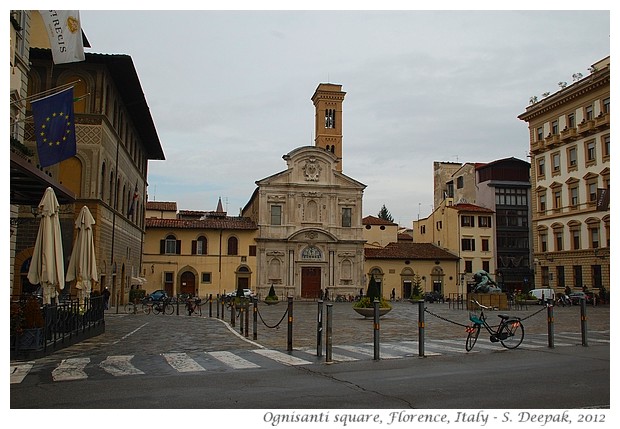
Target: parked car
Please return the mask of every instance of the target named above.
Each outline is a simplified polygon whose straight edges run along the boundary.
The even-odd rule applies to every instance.
[[[169,297],[165,290],[157,290],[147,295],[146,299],[152,301],[160,301]]]
[[[581,299],[585,299],[587,304],[588,304],[592,303],[592,296],[593,295],[582,292],[573,292],[569,294],[569,300],[570,298],[572,304],[575,305],[579,305]]]
[[[438,302],[440,302],[443,298],[441,294],[437,292],[426,292],[424,295],[424,300],[431,303]]]
[[[244,295],[244,297],[249,298],[253,297],[254,295],[254,293],[250,290],[252,289],[243,289]],[[237,290],[236,292],[236,290],[226,294],[226,297],[230,297],[232,298],[236,297]]]

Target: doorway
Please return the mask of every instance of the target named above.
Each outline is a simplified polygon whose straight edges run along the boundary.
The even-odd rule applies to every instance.
[[[317,267],[302,267],[301,272],[301,298],[320,298],[321,290],[321,268]]]
[[[187,294],[196,295],[195,284],[195,276],[191,271],[186,271],[181,274],[180,283],[181,281],[180,294]]]

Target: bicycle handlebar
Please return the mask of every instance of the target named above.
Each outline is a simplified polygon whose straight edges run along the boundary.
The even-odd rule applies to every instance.
[[[478,306],[483,309],[491,310],[494,308],[486,306],[481,304],[476,300],[475,299],[471,299],[471,302],[476,304]]]

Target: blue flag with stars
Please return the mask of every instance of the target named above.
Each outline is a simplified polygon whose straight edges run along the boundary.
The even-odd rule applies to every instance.
[[[33,115],[35,135],[36,139],[40,166],[45,167],[58,163],[75,155],[76,151],[76,142],[73,103],[73,88],[68,89],[32,102],[31,104]]]

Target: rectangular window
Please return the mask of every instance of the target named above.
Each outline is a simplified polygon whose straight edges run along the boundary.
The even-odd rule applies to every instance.
[[[541,269],[542,285],[546,287],[550,286],[549,285],[550,276],[549,275],[549,267],[547,266],[542,266]]]
[[[490,270],[490,262],[485,260],[486,261],[482,261],[482,269],[487,272],[491,271]]]
[[[165,290],[170,293],[174,290],[174,280],[173,282],[174,277],[174,273],[172,272],[164,272],[164,290]]]
[[[588,201],[591,202],[596,202],[597,200],[598,190],[596,181],[591,183],[588,183]]]
[[[212,279],[211,281],[212,276],[210,272],[202,272],[201,275],[201,282],[204,283],[211,283]]]
[[[576,124],[575,115],[571,113],[567,117],[567,124],[568,128],[575,128]]]
[[[602,109],[603,113],[610,113],[610,98],[607,98],[602,101]]]
[[[586,160],[587,162],[591,162],[596,160],[596,145],[594,140],[593,140],[586,142]]]
[[[481,241],[482,247],[482,251],[488,252],[489,250],[489,239],[483,238]]]
[[[537,169],[539,178],[540,177],[544,177],[545,175],[545,160],[544,158],[540,158],[537,160],[538,170]]]
[[[281,214],[282,207],[279,205],[272,205],[271,208],[271,225],[281,225],[282,223],[282,212]]]
[[[579,193],[578,186],[574,186],[570,188],[570,190],[571,206],[576,207],[578,206],[579,202]]]
[[[478,219],[478,226],[482,228],[490,228],[491,226],[491,217],[489,216],[479,216]]]
[[[558,251],[562,251],[563,249],[563,232],[560,230],[559,230],[555,232],[555,250]]]
[[[575,288],[581,288],[583,287],[582,268],[580,265],[577,265],[573,266],[573,284]]]
[[[343,208],[342,211],[342,227],[351,227],[352,225],[352,209],[350,208]]]
[[[436,228],[438,231],[442,229],[442,221],[437,221],[436,224]]]
[[[462,250],[465,251],[475,251],[475,239],[473,238],[464,238],[460,241],[462,241]]]
[[[592,279],[592,283],[593,287],[597,288],[601,288],[602,286],[602,272],[601,265],[592,265],[591,267]]]
[[[588,105],[590,106],[586,106],[585,111],[585,118],[586,120],[590,120],[594,119],[594,110],[592,105]]]
[[[591,248],[595,248],[594,249],[599,247],[599,229],[597,228],[591,228],[589,229],[590,235],[590,244]]]
[[[556,268],[557,286],[563,288],[566,286],[565,281],[565,273],[564,266],[557,266]]]
[[[572,147],[568,149],[568,157],[569,167],[575,167],[577,164],[577,151],[576,147]]]
[[[571,231],[572,239],[573,250],[578,250],[581,248],[580,241],[580,231],[577,229]]]
[[[546,252],[548,251],[547,244],[547,234],[545,233],[541,233],[540,236],[540,251],[542,252]]]
[[[537,141],[542,141],[544,138],[544,134],[543,127],[538,127],[536,131]]]
[[[553,171],[556,173],[560,172],[560,155],[559,153],[555,153],[552,155],[553,167]]]
[[[466,227],[473,227],[474,225],[474,216],[464,215],[462,216],[461,217],[461,226]]]
[[[562,191],[560,190],[555,190],[554,193],[554,209],[559,210],[562,208]]]
[[[542,194],[539,194],[539,211],[541,212],[545,212],[546,210],[546,196],[544,193],[540,193]]]
[[[468,273],[472,273],[473,271],[473,262],[469,260],[466,260],[465,263],[465,272]]]
[[[610,135],[607,135],[602,138],[603,140],[603,157],[608,158],[610,155]]]
[[[249,248],[249,256],[256,256],[256,245],[250,245]]]
[[[556,120],[551,122],[551,131],[552,135],[556,135],[559,134],[559,128],[558,121]]]
[[[457,179],[457,189],[460,189],[464,187],[464,180],[463,176],[459,176]]]

